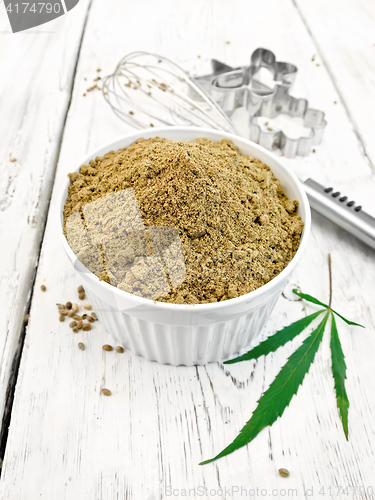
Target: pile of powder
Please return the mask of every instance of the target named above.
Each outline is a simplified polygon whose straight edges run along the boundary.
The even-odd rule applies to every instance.
[[[303,223],[297,213],[298,202],[287,197],[279,180],[274,177],[269,167],[256,158],[244,155],[227,139],[217,142],[203,138],[192,141],[173,141],[158,137],[150,139],[140,139],[126,148],[116,152],[112,151],[80,167],[80,171],[69,174],[70,184],[64,211],[64,221],[87,204],[107,195],[132,188],[145,226],[166,226],[177,229],[180,239],[185,260],[186,276],[181,285],[158,299],[163,302],[195,304],[222,301],[248,293],[267,283],[283,270],[293,257],[299,246]],[[108,274],[96,272],[100,278],[110,282]]]

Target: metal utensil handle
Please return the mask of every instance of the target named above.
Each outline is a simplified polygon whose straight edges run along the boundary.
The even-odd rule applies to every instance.
[[[375,218],[363,211],[360,205],[356,206],[354,202],[331,187],[326,188],[312,179],[307,179],[303,184],[311,206],[315,210],[329,219],[374,249],[375,249]]]

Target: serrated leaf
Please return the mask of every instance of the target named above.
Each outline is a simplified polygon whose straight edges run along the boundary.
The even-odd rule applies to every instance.
[[[337,403],[337,406],[339,410],[346,439],[348,440],[348,416],[349,402],[345,387],[346,371],[345,357],[341,345],[338,333],[335,319],[332,313],[331,335],[331,339],[330,343],[332,363],[332,371],[334,379]]]
[[[317,328],[306,338],[302,344],[289,358],[267,390],[260,399],[257,406],[250,419],[245,425],[233,442],[217,455],[213,458],[200,463],[200,465],[206,464],[227,455],[251,442],[265,427],[270,426],[281,416],[302,383],[314,359],[316,353],[322,340],[329,313],[327,312]]]
[[[305,300],[324,307],[327,309],[330,307],[328,305],[323,303],[314,297],[308,294],[305,294],[300,292],[299,293],[297,289],[293,289],[293,293],[294,293]],[[350,325],[354,326],[358,326],[364,328],[366,328],[364,326],[346,319],[336,311],[331,308],[332,313],[333,312],[345,322]]]
[[[348,320],[341,315],[337,312],[335,310],[331,309],[333,313],[334,313],[339,317],[345,322],[350,325],[357,326],[364,328],[365,328],[364,326],[352,321]]]
[[[302,293],[297,290],[298,289],[293,289],[293,293],[294,293],[305,300],[306,300],[315,304],[320,305],[327,309],[328,307],[328,305],[321,302],[319,300],[312,296],[311,295]]]
[[[324,309],[303,318],[278,331],[272,336],[268,338],[253,349],[243,355],[228,361],[224,362],[224,364],[232,364],[247,360],[256,359],[271,352],[275,352],[279,347],[283,346],[288,342],[294,339],[299,334],[317,317],[324,312]]]

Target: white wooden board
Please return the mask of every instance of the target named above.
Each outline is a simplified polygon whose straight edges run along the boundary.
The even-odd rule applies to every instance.
[[[3,3],[0,7],[0,65],[1,69],[0,88],[1,117],[0,122],[0,299],[1,306],[0,325],[0,422],[2,422],[5,408],[10,403],[20,340],[22,340],[23,317],[28,307],[35,270],[38,260],[45,222],[64,125],[71,94],[73,75],[83,27],[88,7],[88,0],[83,0],[74,12],[52,22],[46,27],[39,27],[24,33],[12,34]],[[4,430],[0,425],[0,439]]]
[[[375,126],[375,114],[372,109],[375,97],[375,84],[374,80],[375,66],[375,40],[374,36],[375,16],[375,2],[370,0],[342,1],[336,0],[307,2],[296,0],[296,4],[316,43],[317,49],[333,79],[339,94],[339,98],[345,106],[367,156],[374,169],[375,167],[375,147],[373,137]]]
[[[79,282],[64,255],[58,239],[54,202],[61,180],[90,151],[130,130],[111,113],[98,91],[82,96],[100,67],[104,74],[112,71],[121,56],[133,50],[153,50],[177,60],[191,72],[206,73],[212,56],[234,65],[243,64],[258,45],[275,50],[278,58],[295,63],[300,68],[293,94],[309,98],[312,106],[326,111],[329,125],[322,145],[309,157],[286,162],[303,178],[311,177],[357,194],[364,205],[371,202],[372,172],[342,102],[336,103],[337,91],[323,64],[316,66],[310,62],[317,49],[293,3],[283,1],[250,2],[221,0],[214,3],[162,1],[125,3],[94,0],[82,45],[70,110],[65,130],[51,206],[36,282],[0,486],[1,500],[70,499],[159,499],[184,497],[197,498],[220,498],[220,487],[228,491],[221,498],[257,498],[261,496],[292,498],[349,498],[340,488],[366,487],[368,493],[356,498],[375,498],[370,489],[375,488],[373,471],[375,438],[374,413],[375,382],[372,373],[374,345],[374,320],[371,309],[375,273],[374,252],[315,213],[309,246],[292,282],[325,301],[328,295],[327,253],[332,252],[334,280],[334,308],[367,326],[366,331],[338,324],[348,367],[347,388],[350,400],[350,442],[345,441],[335,404],[327,335],[304,385],[284,415],[272,428],[264,430],[249,446],[204,468],[197,463],[224,448],[236,435],[253,411],[258,400],[299,340],[264,360],[227,367],[217,363],[198,368],[160,366],[133,355],[102,352],[101,345],[113,342],[98,322],[92,332],[72,335],[66,323],[59,323],[55,303],[73,299]],[[263,336],[313,310],[301,303],[281,298]],[[284,466],[292,473],[288,479],[281,478],[276,471]],[[100,395],[102,386],[112,389],[111,398]],[[39,289],[43,281],[49,289],[44,295]],[[84,352],[76,347],[80,340],[87,346]]]

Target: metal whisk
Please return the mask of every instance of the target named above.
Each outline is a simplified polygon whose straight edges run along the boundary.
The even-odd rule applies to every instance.
[[[229,133],[238,133],[225,113],[210,96],[197,85],[182,68],[167,58],[151,53],[138,51],[128,54],[120,61],[113,74],[106,77],[103,81],[103,93],[104,97],[116,115],[129,124],[139,129],[154,126],[176,125],[205,127],[223,130]]]

